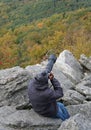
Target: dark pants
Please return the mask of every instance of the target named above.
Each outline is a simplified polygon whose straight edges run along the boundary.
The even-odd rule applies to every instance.
[[[67,110],[63,104],[59,102],[57,102],[58,110],[56,117],[62,119],[63,121],[69,118],[70,116]]]

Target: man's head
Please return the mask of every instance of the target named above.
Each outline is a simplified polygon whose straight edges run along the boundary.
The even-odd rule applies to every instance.
[[[39,82],[43,84],[48,83],[48,73],[45,72],[47,71],[44,71],[40,73],[35,76],[35,79]]]

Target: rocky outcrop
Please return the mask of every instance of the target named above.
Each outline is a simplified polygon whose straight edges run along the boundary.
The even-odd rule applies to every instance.
[[[9,68],[11,69],[0,70],[0,106],[7,105],[17,105],[21,103],[22,102],[26,102],[28,100],[27,95],[27,87],[29,79],[31,79],[31,74],[30,74],[24,69],[18,66],[17,67]]]
[[[64,96],[60,99],[58,100],[63,102],[67,108],[71,116],[69,119],[63,122],[59,119],[53,119],[40,116],[36,113],[33,110],[31,104],[29,104],[27,92],[27,87],[31,78],[32,78],[38,73],[45,69],[45,67],[48,61],[47,60],[42,62],[42,63],[30,66],[25,67],[27,68],[22,68],[18,66],[11,68],[3,70],[0,70],[0,129],[3,130],[55,130],[90,130],[91,128],[91,123],[90,125],[91,119],[91,69],[90,71],[91,63],[91,58],[87,58],[87,57],[83,55],[78,62],[72,53],[67,50],[66,50],[61,53],[57,59],[56,63],[53,68],[53,72],[55,76],[59,81],[60,82],[64,92]],[[49,84],[51,85],[50,81]]]
[[[80,82],[80,81],[83,77],[83,71],[82,67],[79,62],[75,59],[72,53],[67,50],[65,50],[61,53],[60,54],[56,62],[57,69],[58,67],[61,71],[62,69],[62,71],[73,83],[77,83]]]

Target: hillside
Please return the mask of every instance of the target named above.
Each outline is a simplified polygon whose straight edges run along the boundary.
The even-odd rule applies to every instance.
[[[16,65],[23,66],[23,67],[30,64],[34,64],[40,62],[45,57],[46,54],[53,52],[56,53],[57,56],[61,50],[67,49],[70,50],[76,56],[76,58],[79,58],[80,54],[85,53],[87,56],[90,56],[91,55],[91,7],[88,7],[88,8],[82,8],[74,11],[67,11],[68,8],[64,8],[66,11],[64,11],[60,13],[57,13],[59,4],[58,3],[62,2],[64,3],[64,1],[56,1],[55,10],[56,13],[53,14],[49,13],[51,16],[50,17],[47,17],[47,13],[45,13],[43,14],[43,15],[40,15],[41,17],[38,17],[38,20],[36,20],[37,18],[34,20],[33,18],[31,22],[28,20],[29,16],[31,14],[32,17],[37,13],[39,14],[39,12],[38,12],[40,10],[40,13],[43,13],[42,10],[39,9],[39,10],[37,10],[38,6],[31,6],[31,7],[36,7],[36,13],[30,13],[28,10],[27,13],[29,13],[29,15],[24,15],[26,11],[23,11],[24,8],[22,8],[26,6],[26,9],[28,9],[27,6],[29,6],[29,9],[32,4],[37,5],[39,2],[42,2],[43,3],[43,1],[39,0],[35,1],[36,4],[34,4],[34,1],[22,0],[20,2],[19,0],[16,0],[16,2],[14,2],[14,0],[11,1],[10,0],[0,0],[0,6],[1,6],[1,8],[0,9],[2,13],[0,13],[1,16],[1,19],[0,20],[1,29],[0,29],[0,68],[8,68],[8,67],[16,66]],[[90,1],[87,1],[83,0],[80,1],[75,1],[74,5],[75,5],[75,3],[78,3],[78,2],[82,3],[83,2],[89,3],[88,6],[90,5]],[[65,0],[65,2],[69,2],[70,5],[72,1],[70,0],[68,1]],[[46,7],[46,11],[48,11],[48,9],[47,8],[50,4],[48,3],[48,6],[45,6]],[[83,5],[85,5],[83,7],[85,7],[87,4],[84,3]],[[54,4],[54,1],[49,1],[52,2],[52,4]],[[3,17],[4,22],[2,21],[2,17]],[[62,11],[60,7],[60,11],[59,12]],[[42,16],[44,16],[45,18],[42,18]],[[43,6],[43,10],[44,10],[44,6]],[[8,9],[8,13],[7,13],[7,9]],[[29,5],[29,3],[32,3]],[[79,4],[79,6],[82,6]],[[16,5],[16,8],[15,8],[15,5]],[[44,3],[43,5],[45,5]],[[18,7],[17,5],[19,5]],[[40,8],[41,6],[39,6]],[[70,9],[72,9],[71,7]],[[44,14],[46,14],[45,16]],[[54,6],[51,6],[54,7]],[[2,8],[2,10],[1,9]],[[21,12],[21,14],[20,13]]]
[[[0,24],[1,28],[3,26],[7,26],[5,27],[13,29],[17,26],[19,26],[23,24],[24,25],[29,23],[35,20],[38,20],[42,18],[46,18],[56,13],[60,13],[65,12],[72,11],[83,8],[90,7],[91,5],[91,0],[0,0]]]

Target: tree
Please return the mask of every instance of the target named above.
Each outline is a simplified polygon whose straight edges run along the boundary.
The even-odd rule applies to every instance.
[[[56,7],[56,0],[53,0],[54,7]]]

